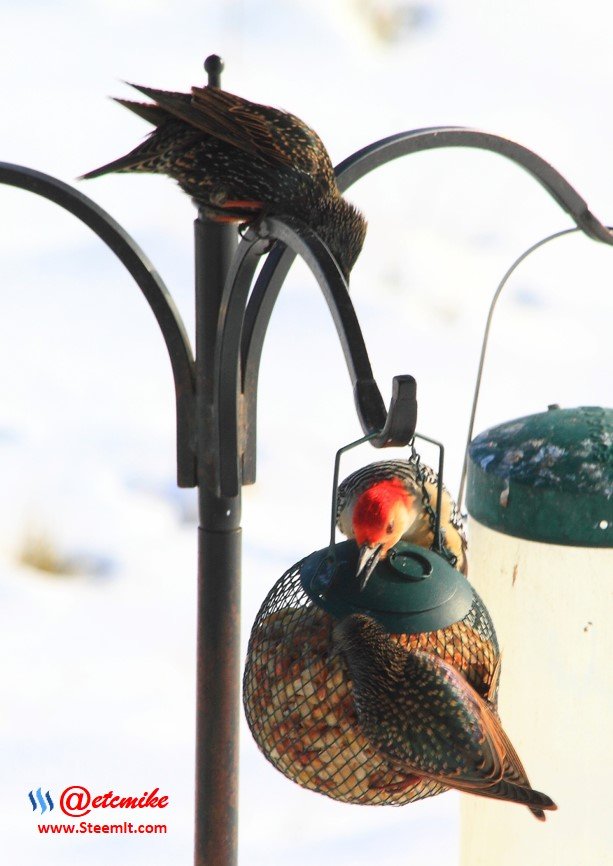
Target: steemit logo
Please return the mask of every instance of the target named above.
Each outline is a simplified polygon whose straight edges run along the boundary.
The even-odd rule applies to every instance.
[[[29,792],[28,796],[34,811],[37,809],[37,803],[40,808],[43,815],[48,809],[53,811],[54,804],[49,791],[47,791],[44,797],[39,786],[34,795],[33,791]]]

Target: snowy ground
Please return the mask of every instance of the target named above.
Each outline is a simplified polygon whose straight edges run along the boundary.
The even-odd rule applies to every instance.
[[[192,846],[195,529],[195,495],[175,489],[173,396],[170,369],[153,317],[111,253],[72,217],[24,192],[2,188],[0,246],[0,649],[2,663],[0,822],[4,863],[30,864],[188,864]],[[179,90],[204,79],[201,62],[212,51],[226,57],[226,88],[293,111],[318,129],[336,162],[369,142],[404,129],[453,124],[485,128],[521,141],[560,169],[603,221],[613,222],[613,114],[609,107],[611,7],[602,0],[575,4],[433,0],[411,4],[398,39],[389,38],[389,16],[403,4],[391,0],[194,2],[90,0],[0,2],[1,160],[28,165],[73,183],[75,176],[130,149],[146,131],[144,124],[104,97],[130,94],[119,78]],[[457,489],[479,346],[488,301],[504,271],[524,248],[570,221],[531,178],[497,156],[459,150],[418,155],[387,166],[352,188],[349,197],[364,210],[371,224],[366,247],[352,277],[352,292],[380,387],[387,400],[393,374],[410,372],[418,379],[421,431],[444,440],[448,450],[448,485]],[[323,301],[305,268],[295,265],[273,317],[261,372],[258,483],[244,494],[244,640],[267,589],[290,563],[326,542],[333,452],[360,434],[339,346]],[[613,250],[575,235],[551,244],[521,267],[500,304],[476,429],[557,403],[610,405]],[[241,862],[247,864],[411,864],[424,857],[453,866],[458,862],[458,799],[450,794],[399,810],[347,807],[296,788],[265,763],[245,729],[242,744]],[[188,327],[192,329],[192,204],[165,178],[118,176],[78,185],[135,236],[172,291]],[[39,837],[26,793],[41,786],[57,794],[70,783],[131,794],[157,787],[170,796],[167,837]],[[78,573],[50,575],[23,564],[21,553],[36,537],[48,540],[58,560]],[[365,448],[345,459],[345,470],[381,456]]]

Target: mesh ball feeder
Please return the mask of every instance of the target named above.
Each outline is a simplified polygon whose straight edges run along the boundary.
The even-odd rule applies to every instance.
[[[480,695],[496,703],[495,674],[499,651],[494,627],[485,605],[463,575],[449,563],[438,530],[432,550],[401,541],[393,547],[385,560],[379,561],[363,591],[356,576],[359,550],[354,540],[330,544],[295,563],[279,578],[263,602],[250,634],[243,685],[243,702],[250,731],[263,754],[284,775],[301,786],[343,802],[366,805],[402,805],[443,792],[448,788],[439,782],[400,771],[374,749],[361,732],[354,703],[351,679],[343,658],[334,645],[332,631],[339,619],[354,613],[365,613],[381,623],[394,641],[409,651],[419,649],[435,654],[455,666]],[[440,525],[443,453],[441,448],[437,513],[430,509],[430,517]],[[333,526],[336,515],[338,454],[333,494]],[[365,441],[366,437],[342,450]]]

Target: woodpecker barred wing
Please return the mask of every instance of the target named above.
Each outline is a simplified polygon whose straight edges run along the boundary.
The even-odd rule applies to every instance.
[[[351,678],[344,660],[334,645],[333,630],[337,620],[310,600],[302,586],[301,573],[303,560],[290,568],[276,583],[261,607],[251,633],[244,676],[243,700],[248,724],[258,746],[270,762],[288,778],[304,787],[343,802],[373,805],[401,805],[446,791],[444,783],[399,770],[369,743],[358,722]],[[480,599],[476,595],[473,605],[464,619],[444,629],[412,635],[391,635],[392,639],[405,653],[419,648],[453,664],[485,699],[495,673],[498,651],[493,626]]]

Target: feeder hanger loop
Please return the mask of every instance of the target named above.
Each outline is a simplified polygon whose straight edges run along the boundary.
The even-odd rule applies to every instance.
[[[492,323],[497,304],[504,288],[515,271],[526,259],[543,246],[559,238],[579,232],[580,228],[576,227],[555,232],[541,239],[533,244],[518,256],[502,277],[491,300],[483,336],[477,375],[474,389],[468,430],[466,442],[457,503],[461,511],[463,506],[467,475],[469,447],[472,440],[478,403],[480,394],[487,351]],[[612,227],[607,227],[607,231],[613,232]]]

